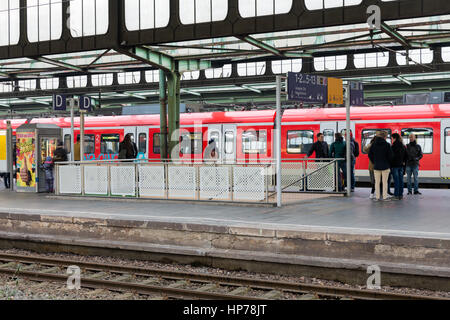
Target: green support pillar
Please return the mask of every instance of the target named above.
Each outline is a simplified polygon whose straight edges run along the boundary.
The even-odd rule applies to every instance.
[[[180,99],[179,101],[180,89],[180,73],[173,72],[167,73],[168,95],[168,120],[169,134],[168,138],[169,152],[171,159],[178,158],[178,153],[175,149],[179,142],[179,132],[180,124],[179,109],[180,111],[179,105]]]
[[[162,70],[160,70],[159,86],[160,92],[160,134],[160,153],[161,159],[168,159],[167,138],[167,86],[165,72]]]

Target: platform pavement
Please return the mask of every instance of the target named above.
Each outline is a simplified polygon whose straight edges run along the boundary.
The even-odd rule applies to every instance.
[[[200,224],[218,226],[230,226],[303,231],[387,235],[443,239],[450,239],[450,190],[422,190],[423,196],[406,196],[404,201],[380,202],[375,203],[368,199],[368,189],[358,189],[352,198],[332,197],[308,201],[298,204],[285,206],[281,209],[275,208],[229,206],[183,203],[140,202],[136,201],[129,202],[102,200],[65,200],[49,198],[45,195],[13,193],[4,190],[0,191],[0,212],[7,213],[38,215],[49,215],[73,217],[166,222]]]

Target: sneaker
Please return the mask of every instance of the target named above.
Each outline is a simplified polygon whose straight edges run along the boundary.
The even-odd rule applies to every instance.
[[[388,202],[392,200],[391,198],[385,198],[387,199],[383,199],[380,201],[387,202]]]
[[[391,192],[388,192],[388,195],[393,196],[395,195]]]
[[[377,202],[380,201],[380,200],[374,197],[372,200],[373,202]]]
[[[422,195],[422,193],[418,191],[416,191],[415,190],[414,195]]]
[[[370,194],[369,199],[374,199],[375,198],[375,194]]]
[[[399,201],[402,199],[399,197],[395,196],[391,198],[393,199],[391,200],[395,201]]]
[[[407,195],[412,195],[412,192],[410,191],[408,191]]]

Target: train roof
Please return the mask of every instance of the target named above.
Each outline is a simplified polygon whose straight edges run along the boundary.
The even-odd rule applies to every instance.
[[[395,106],[383,107],[352,107],[351,114],[351,120],[374,120],[407,119],[450,118],[450,104],[436,104],[432,105]],[[181,114],[180,120],[182,125],[190,125],[214,123],[247,123],[251,124],[268,123],[274,123],[276,112],[273,110],[266,110],[262,111],[220,112],[203,113]],[[85,117],[85,128],[100,127],[146,126],[159,126],[159,115],[134,115],[132,116],[113,116]],[[345,108],[325,108],[323,109],[291,109],[284,112],[283,119],[283,123],[296,122],[337,121],[344,121],[346,118],[346,112]],[[31,120],[30,124],[52,124],[57,125],[62,128],[66,128],[70,127],[70,118],[38,118]],[[15,129],[26,123],[26,119],[17,119],[11,121],[13,129]],[[6,129],[6,120],[0,120],[0,129]],[[80,118],[75,118],[75,126],[79,127]]]

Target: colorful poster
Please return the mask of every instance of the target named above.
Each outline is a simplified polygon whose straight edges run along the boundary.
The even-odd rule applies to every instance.
[[[35,132],[18,132],[16,137],[17,141],[17,183],[17,187],[23,187],[36,188],[36,168],[35,145]]]

